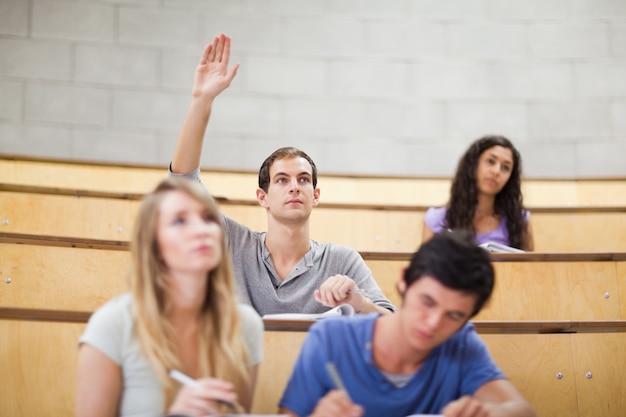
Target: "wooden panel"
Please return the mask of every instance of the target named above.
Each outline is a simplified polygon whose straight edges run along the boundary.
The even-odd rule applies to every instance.
[[[356,209],[339,209],[318,207],[313,210],[311,218],[311,238],[320,242],[329,242],[345,245],[360,251],[401,252],[413,252],[418,246],[421,239],[423,213],[416,211]]]
[[[308,332],[298,332],[266,331],[264,334],[264,357],[259,369],[259,376],[253,403],[252,412],[258,414],[275,414],[278,409],[278,403],[290,376],[301,347]]]
[[[626,411],[626,333],[607,333],[605,334],[577,334],[572,340],[572,347],[574,362],[574,367],[578,396],[579,416],[605,417],[622,416]],[[591,378],[586,377],[589,371]]]
[[[408,265],[408,261],[392,261],[366,260],[366,263],[372,272],[373,276],[383,292],[393,304],[398,308],[401,304],[401,299],[396,286],[402,277],[403,271]]]
[[[480,317],[486,319],[511,320],[585,320],[622,319],[619,302],[615,297],[606,298],[604,293],[617,294],[618,290],[615,266],[615,262],[495,262],[496,274],[496,286],[492,303],[499,305],[493,312],[497,314],[497,318],[487,312]]]
[[[83,311],[93,311],[111,297],[126,290],[129,264],[129,251],[121,251],[70,248],[30,245],[0,244],[2,259],[0,266],[0,304],[4,307],[41,308]],[[10,277],[10,283],[5,282]]]
[[[570,345],[571,334],[548,334],[530,335],[481,335],[482,339],[486,342],[494,359],[508,378],[533,406],[538,416],[563,417],[577,416],[576,387]],[[560,372],[562,378],[556,378]],[[599,335],[593,333],[592,338]]]
[[[77,342],[84,329],[84,323],[55,323],[24,321],[0,320],[0,368],[3,376],[0,380],[0,409],[3,416],[21,417],[42,416],[69,417],[74,415],[76,384],[76,369],[78,350]]]
[[[614,320],[625,319],[626,285],[618,285],[618,269],[621,283],[625,281],[624,262],[609,261],[569,262],[521,262],[493,262],[496,269],[496,287],[491,301],[476,318],[482,320]],[[1,243],[0,248],[4,259],[0,267],[0,305],[7,307],[36,308],[52,308],[81,311],[91,311],[111,296],[125,291],[129,262],[129,251],[92,249]],[[383,291],[396,306],[402,303],[395,287],[408,261],[378,260],[367,259],[366,263]],[[10,283],[3,282],[8,278],[12,279]]]
[[[617,277],[619,288],[619,293],[618,293],[620,301],[621,309],[621,317],[626,317],[626,262],[617,262],[616,265]],[[617,294],[612,294],[609,296],[614,296]]]
[[[535,237],[535,250],[548,252],[555,251],[565,252],[570,251],[577,252],[626,251],[626,212],[611,212],[607,213],[531,213],[531,220]]]
[[[616,320],[626,318],[624,314],[624,290],[619,298],[615,297],[620,293],[615,262],[522,262],[494,262],[496,273],[496,286],[491,300],[477,316],[475,320]],[[400,298],[394,288],[408,262],[402,261],[366,260],[379,286],[395,305],[400,305]]]
[[[86,187],[93,190],[135,193],[144,193],[150,191],[166,174],[167,167],[120,166],[101,164],[95,165],[56,161],[46,161],[3,159],[0,154],[0,178],[7,183],[82,189]],[[322,202],[362,204],[384,204],[436,206],[445,204],[449,196],[450,178],[389,177],[325,175],[321,174],[318,185],[322,191]],[[530,207],[583,207],[600,205],[616,207],[626,207],[626,181],[619,179],[612,180],[556,179],[525,179],[522,184],[526,205]],[[254,193],[257,187],[257,172],[244,172],[210,171],[204,170],[200,177],[214,195],[237,199],[254,199]]]
[[[0,217],[3,222],[2,231],[7,232],[40,234],[45,235],[112,240],[129,240],[139,202],[130,200],[64,196],[10,192],[0,192]]]
[[[158,182],[166,176],[167,168],[159,169],[138,167],[79,164],[32,161],[6,160],[0,159],[0,176],[3,182],[26,185],[35,185],[64,188],[97,190],[101,191],[137,193],[144,193],[155,187]]]

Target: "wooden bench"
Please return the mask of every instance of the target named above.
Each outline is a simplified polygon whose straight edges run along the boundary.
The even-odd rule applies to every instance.
[[[0,174],[1,182],[9,184],[132,194],[143,194],[150,191],[166,174],[166,166],[118,165],[88,162],[75,162],[63,160],[32,158],[0,154]],[[321,199],[322,203],[379,205],[386,206],[427,206],[444,204],[449,196],[450,178],[428,178],[418,177],[333,175],[322,173],[319,178],[319,185],[322,191]],[[626,178],[588,179],[541,179],[527,178],[522,181],[526,206],[532,208],[569,207],[626,207]],[[253,200],[257,182],[257,172],[230,170],[203,170],[201,178],[213,195],[235,200]]]
[[[535,253],[520,254],[492,254],[497,278],[494,294],[490,302],[477,318],[487,320],[626,320],[626,253]],[[0,306],[37,308],[53,302],[56,309],[92,311],[112,296],[125,291],[130,261],[127,242],[40,236],[27,234],[0,233],[0,248],[3,255]],[[408,253],[360,252],[383,291],[395,305],[400,305],[400,300],[396,290],[396,284],[410,258]],[[10,283],[4,282],[10,277]]]
[[[137,211],[143,194],[133,194],[8,184],[0,182],[0,231],[113,240],[128,240]],[[427,207],[417,206],[392,206],[356,204],[322,204],[313,210],[311,218],[311,235],[314,240],[347,245],[361,251],[398,252],[413,252],[421,243],[423,215]],[[535,234],[536,249],[543,252],[574,251],[590,252],[597,251],[626,251],[626,207],[589,207],[585,208],[546,208],[533,210],[532,217]],[[266,230],[266,213],[254,200],[230,200],[219,198],[218,203],[224,213],[255,230]]]
[[[626,352],[623,348],[626,338],[626,321],[478,321],[474,324],[500,367],[537,410],[538,414],[547,416],[572,415],[603,417],[614,417],[616,410],[626,409],[626,379],[618,364],[626,364]],[[77,341],[90,314],[86,312],[37,309],[0,308],[0,364],[6,375],[0,382],[3,394],[0,398],[0,408],[8,415],[17,417],[39,415],[72,416],[75,402],[76,367],[78,350]],[[253,413],[274,413],[309,327],[300,323],[282,323],[265,320],[264,359],[261,364],[253,408]]]

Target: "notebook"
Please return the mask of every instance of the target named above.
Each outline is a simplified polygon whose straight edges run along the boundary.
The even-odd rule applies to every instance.
[[[341,304],[323,313],[290,313],[268,314],[264,315],[262,319],[283,320],[287,320],[291,321],[293,320],[312,321],[329,317],[346,316],[352,316],[356,313],[351,304]]]
[[[516,248],[505,245],[495,242],[486,242],[479,245],[479,246],[492,253],[524,253],[524,251]]]

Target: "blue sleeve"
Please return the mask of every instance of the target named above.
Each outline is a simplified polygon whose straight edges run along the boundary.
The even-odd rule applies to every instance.
[[[445,220],[446,208],[444,207],[436,208],[431,206],[426,212],[424,216],[424,221],[427,226],[436,234],[440,233],[444,230],[445,226]]]
[[[324,327],[324,321],[315,323],[310,329],[302,347],[291,376],[279,403],[280,407],[287,409],[301,417],[310,415],[316,407],[318,401],[328,392],[333,389],[331,382],[326,373],[325,365],[328,360],[329,342]]]
[[[491,356],[484,342],[475,331],[472,324],[466,329],[465,342],[465,352],[463,360],[463,368],[461,374],[463,376],[461,386],[461,395],[472,395],[482,386],[486,383],[496,379],[502,379],[506,378],[502,371],[498,368]]]

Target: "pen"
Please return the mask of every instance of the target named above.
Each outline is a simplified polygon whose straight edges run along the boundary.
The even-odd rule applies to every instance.
[[[184,385],[192,386],[197,388],[200,384],[194,379],[187,375],[175,369],[171,369],[169,372],[170,377]],[[213,400],[226,406],[232,410],[237,412],[238,408],[234,403],[228,401],[220,400]]]
[[[337,389],[345,393],[348,398],[350,398],[350,397],[342,380],[333,362],[327,362],[326,364],[326,368],[333,383]]]

